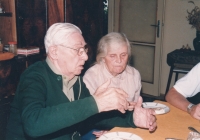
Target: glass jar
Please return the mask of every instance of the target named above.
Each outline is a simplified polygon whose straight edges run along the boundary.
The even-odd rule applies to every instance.
[[[17,42],[13,41],[14,42],[8,42],[9,46],[9,52],[14,53],[15,57],[17,54]]]

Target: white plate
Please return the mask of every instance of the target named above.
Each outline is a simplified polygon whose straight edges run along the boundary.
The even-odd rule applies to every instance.
[[[108,133],[107,133],[103,135],[98,139],[100,140],[144,140],[142,138],[132,133],[124,132],[110,132]]]
[[[160,103],[150,102],[143,102],[142,104],[143,108],[151,108],[155,110],[156,114],[164,114],[170,111],[169,107],[165,105]]]

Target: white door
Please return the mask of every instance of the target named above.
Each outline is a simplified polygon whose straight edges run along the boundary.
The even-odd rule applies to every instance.
[[[132,56],[129,64],[138,69],[141,75],[142,81],[142,93],[143,93],[155,96],[160,96],[160,75],[161,61],[162,39],[162,32],[164,17],[163,19],[164,12],[164,8],[165,0],[109,0],[109,6],[108,4],[109,14],[109,23],[108,27],[109,32],[116,31],[125,33],[131,43],[132,49]]]

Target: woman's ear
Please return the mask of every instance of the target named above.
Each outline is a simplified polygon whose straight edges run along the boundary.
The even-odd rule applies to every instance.
[[[48,55],[53,59],[57,59],[58,58],[57,51],[58,51],[56,46],[52,46],[48,48],[50,49],[49,50]]]

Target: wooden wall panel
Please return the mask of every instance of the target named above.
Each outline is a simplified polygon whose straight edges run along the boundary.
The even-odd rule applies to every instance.
[[[47,1],[48,5],[48,26],[50,26],[55,23],[60,22],[64,22],[64,1],[62,0],[49,0]]]
[[[1,0],[2,4],[4,8],[5,12],[10,12],[12,13],[12,17],[10,17],[0,16],[0,38],[2,38],[2,42],[4,45],[8,43],[10,41],[17,41],[16,28],[16,24],[15,7],[15,0]]]

